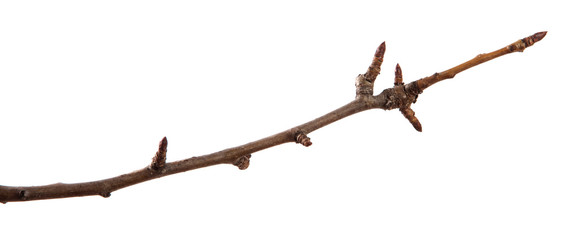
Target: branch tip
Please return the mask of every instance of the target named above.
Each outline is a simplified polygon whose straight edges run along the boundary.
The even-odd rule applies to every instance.
[[[25,190],[21,190],[18,192],[18,196],[21,200],[25,200],[24,201],[28,199],[29,193],[29,192]]]
[[[415,115],[415,112],[409,107],[405,108],[400,108],[400,111],[403,115],[412,125],[417,131],[422,132],[422,126],[421,124]]]
[[[244,170],[248,168],[250,164],[251,153],[247,155],[243,156],[237,159],[233,162],[233,165],[237,166],[240,170]]]
[[[524,38],[521,41],[524,43],[525,47],[524,45],[523,49],[518,49],[518,51],[520,51],[524,50],[524,48],[532,46],[535,43],[541,40],[546,36],[547,32],[548,31],[544,31],[542,32],[538,32],[528,37]]]
[[[166,136],[160,141],[159,145],[158,150],[152,160],[152,162],[150,166],[150,169],[154,170],[158,170],[162,169],[165,165],[166,161],[166,155],[168,142]]]
[[[535,43],[542,40],[546,35],[547,33],[547,31],[544,31],[536,33],[535,34],[531,36],[533,40]]]
[[[375,53],[371,64],[367,70],[365,74],[365,79],[370,82],[374,82],[381,69],[380,68],[383,61],[383,59],[386,48],[385,42],[382,42],[377,49]]]
[[[375,58],[383,58],[386,48],[386,46],[385,41],[381,43],[377,49],[375,53]]]
[[[419,132],[422,132],[422,126],[420,122],[416,119],[418,121],[412,122],[411,122],[413,127]]]

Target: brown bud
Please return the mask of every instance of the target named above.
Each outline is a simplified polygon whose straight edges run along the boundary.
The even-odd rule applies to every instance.
[[[366,81],[373,82],[374,82],[377,76],[380,72],[380,68],[383,61],[383,59],[386,48],[385,42],[382,42],[377,49],[374,56],[373,60],[366,73],[365,72],[365,77]]]
[[[160,141],[158,150],[152,160],[152,162],[150,168],[153,170],[157,170],[162,169],[165,165],[166,159],[166,155],[168,142],[166,137],[165,137]]]
[[[525,45],[525,47],[527,47],[531,46],[535,43],[541,40],[546,36],[547,32],[548,31],[542,31],[544,32],[539,32],[532,35],[528,37],[522,39],[522,41]]]
[[[535,43],[541,40],[546,36],[547,32],[548,31],[542,31],[544,32],[539,32],[534,34],[534,35],[531,36],[532,39]]]
[[[237,166],[240,170],[244,170],[248,168],[250,164],[250,160],[251,156],[250,154],[243,156],[237,159],[233,162],[233,165]]]
[[[381,43],[377,49],[377,52],[376,50],[374,58],[378,58],[383,59],[384,54],[386,49],[385,41]]]
[[[296,143],[302,144],[303,146],[308,147],[312,145],[312,143],[309,137],[304,133],[300,131],[296,134],[295,139]]]
[[[400,66],[399,63],[396,65],[395,74],[395,79],[394,84],[395,86],[399,86],[404,85],[403,80],[402,71]]]
[[[412,109],[408,107],[409,108],[400,108],[401,113],[405,116],[404,117],[408,119],[408,120],[417,131],[422,132],[422,128],[421,124],[417,118],[415,117],[415,113]]]

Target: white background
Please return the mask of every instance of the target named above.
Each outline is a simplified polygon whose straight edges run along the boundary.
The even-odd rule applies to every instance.
[[[169,138],[168,161],[210,153],[255,140],[309,121],[354,99],[354,78],[366,69],[378,44],[386,40],[387,50],[375,93],[392,86],[394,65],[400,62],[406,83],[449,68],[480,54],[495,50],[538,31],[550,31],[544,40],[522,53],[514,53],[471,69],[426,90],[413,107],[423,126],[423,133],[416,132],[398,111],[373,110],[355,115],[309,134],[314,144],[308,148],[290,143],[253,154],[250,167],[245,172],[228,165],[210,167],[147,182],[114,192],[108,200],[98,196],[0,205],[0,227],[3,237],[25,239],[44,237],[63,239],[137,238],[188,239],[564,239],[564,167],[562,149],[562,65],[563,19],[556,1],[411,1],[279,1],[0,1],[0,184],[10,186],[89,181],[111,177],[148,166],[162,136]]]

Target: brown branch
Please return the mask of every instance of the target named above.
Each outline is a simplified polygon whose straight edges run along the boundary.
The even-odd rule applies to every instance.
[[[415,116],[411,106],[423,90],[439,81],[453,77],[460,72],[487,61],[512,52],[521,51],[539,41],[545,36],[547,32],[540,32],[491,53],[481,54],[466,62],[447,70],[404,85],[401,68],[397,65],[394,87],[383,90],[380,94],[373,96],[374,81],[379,73],[385,50],[385,43],[380,44],[375,54],[374,58],[366,73],[359,75],[356,80],[356,98],[349,103],[333,111],[318,118],[298,126],[265,138],[236,147],[231,148],[210,154],[167,163],[165,162],[168,142],[165,136],[160,143],[158,150],[151,162],[147,167],[136,171],[111,178],[89,182],[69,184],[62,183],[40,186],[0,186],[0,202],[4,203],[8,202],[63,198],[96,195],[104,197],[109,197],[111,193],[122,188],[160,177],[204,167],[220,164],[232,164],[243,170],[249,167],[251,154],[258,151],[284,143],[294,142],[310,147],[311,142],[307,134],[341,119],[359,112],[376,108],[388,110],[398,108],[417,130],[421,132],[421,125]]]
[[[432,85],[436,83],[445,79],[453,78],[457,74],[465,70],[480,64],[491,60],[509,53],[518,52],[523,52],[525,48],[532,46],[535,43],[541,40],[546,36],[547,32],[546,31],[542,32],[539,32],[528,37],[519,40],[507,46],[493,52],[485,54],[479,54],[474,58],[470,60],[452,68],[447,70],[418,80],[410,84],[410,89],[412,87],[417,89],[418,91],[422,91]]]

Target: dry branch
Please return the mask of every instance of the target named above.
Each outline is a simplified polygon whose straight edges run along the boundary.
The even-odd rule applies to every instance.
[[[367,71],[356,78],[356,98],[349,103],[327,114],[306,123],[268,137],[249,143],[210,154],[172,162],[166,163],[167,139],[163,138],[156,153],[151,162],[147,167],[136,171],[111,178],[89,182],[69,184],[62,183],[40,186],[0,186],[0,202],[4,203],[8,202],[63,198],[96,195],[104,197],[109,197],[111,193],[122,188],[160,177],[204,167],[220,164],[232,164],[243,170],[249,167],[251,154],[258,151],[284,143],[293,142],[308,146],[312,144],[308,134],[320,128],[346,117],[362,111],[376,108],[388,110],[398,108],[403,115],[409,120],[416,130],[421,131],[422,127],[411,107],[423,90],[440,81],[453,77],[457,74],[469,68],[512,52],[521,52],[526,48],[543,39],[547,32],[541,32],[519,40],[498,50],[485,54],[481,54],[470,60],[452,68],[404,85],[401,68],[397,64],[394,87],[383,90],[379,95],[373,95],[374,82],[380,70],[386,48],[384,42],[379,46]]]

